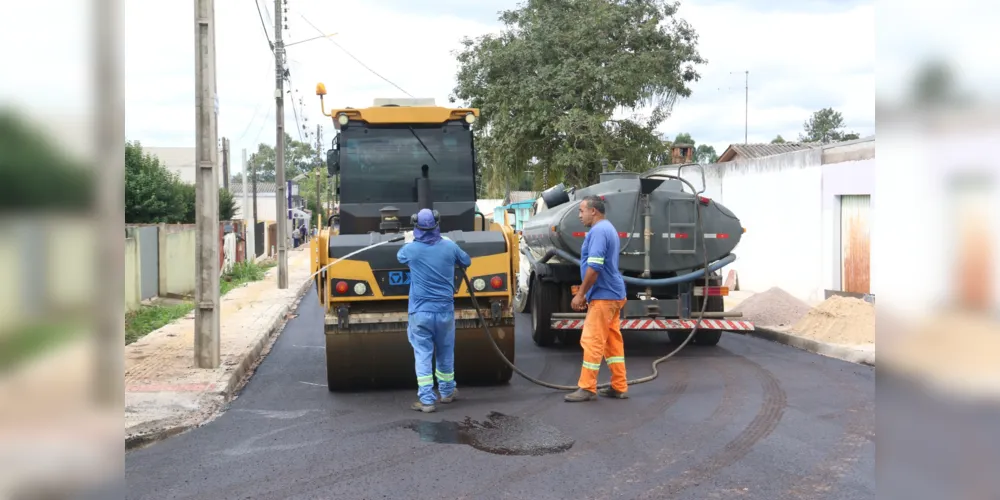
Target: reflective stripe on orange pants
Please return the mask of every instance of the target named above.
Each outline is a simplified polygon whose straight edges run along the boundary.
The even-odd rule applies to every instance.
[[[627,392],[627,382],[622,335],[620,329],[620,312],[626,300],[594,300],[589,303],[580,343],[584,352],[581,374],[578,384],[580,388],[593,392],[597,392],[597,377],[602,360],[606,360],[611,372],[611,385],[617,392]]]

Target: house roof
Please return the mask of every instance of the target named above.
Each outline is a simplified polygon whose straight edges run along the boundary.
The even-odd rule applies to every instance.
[[[718,159],[718,163],[733,161],[737,156],[743,158],[757,158],[810,149],[823,144],[817,143],[810,143],[788,142],[775,144],[764,143],[752,144],[731,144]]]

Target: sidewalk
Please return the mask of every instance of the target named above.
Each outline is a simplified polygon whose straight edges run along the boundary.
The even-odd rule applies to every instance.
[[[125,440],[127,449],[175,434],[205,422],[238,390],[274,334],[282,328],[289,314],[295,310],[298,300],[312,284],[309,275],[309,246],[288,251],[288,289],[277,289],[277,267],[270,269],[263,280],[231,291],[221,299],[220,334],[221,365],[215,369],[195,368],[193,355],[194,313],[162,328],[125,347]]]

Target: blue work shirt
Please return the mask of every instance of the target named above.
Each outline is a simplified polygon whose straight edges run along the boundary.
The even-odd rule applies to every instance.
[[[585,278],[588,267],[598,272],[598,279],[586,294],[586,300],[622,300],[626,298],[625,284],[619,270],[619,262],[620,242],[618,233],[614,227],[608,220],[604,219],[592,226],[585,236],[581,252],[581,281]]]
[[[471,257],[451,240],[442,238],[433,244],[414,241],[406,244],[397,252],[397,259],[402,264],[408,265],[411,272],[408,305],[408,313],[421,312],[454,312],[454,296],[457,291],[455,285],[455,266],[460,265],[465,268],[471,265]]]

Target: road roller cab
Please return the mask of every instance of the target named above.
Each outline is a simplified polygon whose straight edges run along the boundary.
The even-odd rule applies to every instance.
[[[338,133],[327,155],[329,174],[339,176],[339,226],[336,231],[324,229],[311,243],[313,273],[340,259],[316,277],[320,300],[325,310],[325,334],[329,390],[349,390],[377,386],[416,387],[413,352],[407,337],[409,269],[395,257],[404,243],[389,241],[412,228],[411,216],[423,208],[432,208],[440,214],[439,225],[442,236],[456,242],[473,260],[467,272],[494,338],[510,360],[514,360],[514,330],[511,281],[517,274],[519,236],[502,224],[496,231],[476,209],[475,151],[472,127],[479,113],[477,109],[437,107],[431,99],[377,99],[373,107],[323,110],[333,121]],[[455,314],[456,320],[455,373],[458,384],[508,383],[513,371],[495,355],[483,331],[459,269],[455,273]],[[316,90],[322,101],[326,89],[321,83]]]

